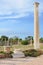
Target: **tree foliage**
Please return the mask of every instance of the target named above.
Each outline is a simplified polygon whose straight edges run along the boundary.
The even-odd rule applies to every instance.
[[[26,40],[22,40],[21,44],[26,45],[28,44],[28,41]]]
[[[28,36],[24,39],[27,40],[30,44],[30,40],[31,41],[33,45],[34,39],[33,41],[33,36]]]
[[[1,40],[4,41],[6,40],[7,42],[8,38],[7,36],[1,36]]]
[[[41,37],[40,39],[40,43],[43,43],[43,38]]]

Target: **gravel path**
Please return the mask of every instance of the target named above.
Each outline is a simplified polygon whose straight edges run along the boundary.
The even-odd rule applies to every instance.
[[[43,65],[43,55],[35,58],[26,57],[28,58],[19,58],[7,59],[0,59],[0,65]]]

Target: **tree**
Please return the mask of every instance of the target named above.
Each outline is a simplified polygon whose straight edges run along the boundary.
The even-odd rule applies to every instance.
[[[31,41],[33,45],[34,40],[33,42],[33,36],[28,36],[24,39],[27,40],[30,44],[30,40]]]
[[[41,37],[39,41],[41,42],[39,43],[43,43],[43,38]]]
[[[6,45],[6,41],[8,41],[8,37],[6,36],[1,36],[0,40],[0,44],[1,46]]]
[[[28,44],[28,41],[26,40],[22,40],[21,44],[26,45]]]
[[[4,40],[8,41],[8,37],[6,36],[1,36],[1,40],[4,41],[6,41]]]
[[[13,44],[18,44],[18,42],[19,38],[15,36],[13,39]]]
[[[20,37],[19,41],[21,42],[22,40]]]

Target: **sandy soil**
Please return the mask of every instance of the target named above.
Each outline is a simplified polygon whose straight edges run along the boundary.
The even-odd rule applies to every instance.
[[[24,58],[19,58],[7,59],[0,59],[0,65],[43,65],[43,55],[40,56],[35,58],[31,57],[30,59],[30,57]]]

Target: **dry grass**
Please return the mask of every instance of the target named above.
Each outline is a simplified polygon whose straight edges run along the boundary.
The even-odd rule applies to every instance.
[[[13,45],[13,49],[17,49],[26,50],[34,48],[34,45],[30,44],[31,45],[21,45],[17,44],[19,45]],[[43,51],[43,43],[40,43],[40,49],[42,49]]]
[[[30,49],[34,48],[34,45],[30,44],[31,45],[25,45],[17,44],[19,45],[15,45],[11,46],[10,50],[11,48],[11,51],[15,49],[27,50]],[[43,43],[40,43],[40,49],[42,49],[43,51]],[[0,46],[0,51],[4,51],[4,47],[2,46]]]

